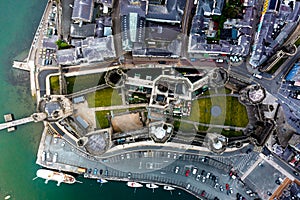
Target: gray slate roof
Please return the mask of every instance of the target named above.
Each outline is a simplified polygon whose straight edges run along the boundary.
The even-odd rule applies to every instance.
[[[72,17],[73,20],[81,20],[87,22],[91,22],[92,18],[93,8],[93,0],[74,0],[74,4],[73,8]]]

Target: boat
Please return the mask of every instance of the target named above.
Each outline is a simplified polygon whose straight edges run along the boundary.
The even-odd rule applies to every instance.
[[[104,179],[100,178],[102,179],[98,179],[97,182],[103,184],[103,183],[107,183],[108,181]]]
[[[127,186],[135,188],[143,187],[143,185],[137,182],[127,182]]]
[[[159,186],[152,183],[148,183],[150,184],[146,184],[146,187],[150,189],[155,189],[159,187]]]
[[[172,191],[170,190],[174,190],[176,189],[170,186],[164,186],[163,189],[165,190]]]
[[[72,184],[76,182],[76,179],[72,176],[61,172],[51,171],[53,170],[42,169],[38,169],[36,173],[37,177],[45,179],[45,183],[47,184],[49,180],[53,181],[57,181],[57,186],[59,186],[61,182],[62,183]]]
[[[7,200],[11,198],[10,194],[9,196],[8,194],[7,197],[6,195],[4,199]]]

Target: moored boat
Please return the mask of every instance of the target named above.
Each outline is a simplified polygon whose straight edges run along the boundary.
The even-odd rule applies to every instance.
[[[150,189],[155,189],[159,187],[159,186],[152,183],[148,183],[150,184],[146,184],[146,187]]]
[[[135,188],[143,187],[143,185],[137,182],[127,182],[127,186]]]
[[[165,190],[172,191],[170,190],[174,190],[176,189],[170,186],[164,186],[163,189]]]
[[[107,183],[108,181],[104,179],[100,178],[102,179],[98,179],[97,182],[103,184],[103,183]]]
[[[72,184],[76,182],[76,180],[73,176],[60,172],[53,171],[51,170],[43,169],[39,169],[36,173],[37,177],[45,179],[45,183],[47,184],[49,180],[53,181],[57,181],[57,185],[59,186],[61,182],[62,183]]]
[[[10,194],[9,196],[8,194],[7,197],[6,195],[4,199],[7,200],[11,198]]]

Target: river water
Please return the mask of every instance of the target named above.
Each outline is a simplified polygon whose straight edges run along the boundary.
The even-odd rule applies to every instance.
[[[60,200],[99,199],[112,200],[119,199],[132,200],[181,199],[190,200],[195,198],[179,190],[174,191],[172,195],[167,191],[158,188],[153,194],[151,190],[145,188],[139,189],[135,192],[123,183],[115,182],[110,182],[100,187],[95,180],[89,180],[78,177],[84,184],[67,185],[63,184],[58,188],[54,182],[50,182],[46,185],[41,179],[32,180],[35,176],[36,170],[40,168],[35,162],[38,147],[43,127],[42,123],[36,124],[29,124],[18,127],[17,131],[8,134],[5,130],[1,131],[0,140],[0,199],[4,199],[5,195],[11,195],[11,199],[22,200]],[[45,0],[18,0],[8,1],[0,0],[0,7],[0,86],[0,122],[4,122],[3,115],[7,113],[13,113],[17,119],[28,116],[36,111],[35,99],[31,97],[30,86],[28,79],[29,74],[25,74],[11,68],[13,59],[22,59],[27,53],[47,1]]]

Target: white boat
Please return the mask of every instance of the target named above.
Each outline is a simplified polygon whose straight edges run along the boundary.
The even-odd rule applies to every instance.
[[[57,181],[57,186],[61,185],[59,184],[61,183],[65,183],[72,184],[76,182],[75,178],[73,176],[60,172],[53,171],[51,170],[43,169],[39,169],[36,173],[37,177],[45,179],[45,183],[47,184],[49,180],[56,181]]]
[[[150,189],[155,189],[159,187],[159,186],[152,183],[148,183],[150,184],[146,184],[146,187]]]
[[[10,194],[9,196],[8,194],[7,197],[6,195],[4,199],[7,200],[11,198]]]
[[[127,182],[127,186],[135,188],[143,187],[143,185],[137,182]]]
[[[97,182],[103,184],[103,183],[107,183],[108,181],[104,179],[100,178],[102,179],[98,179]]]
[[[176,189],[170,186],[164,186],[163,189],[165,190],[172,191],[170,190],[174,190]]]

